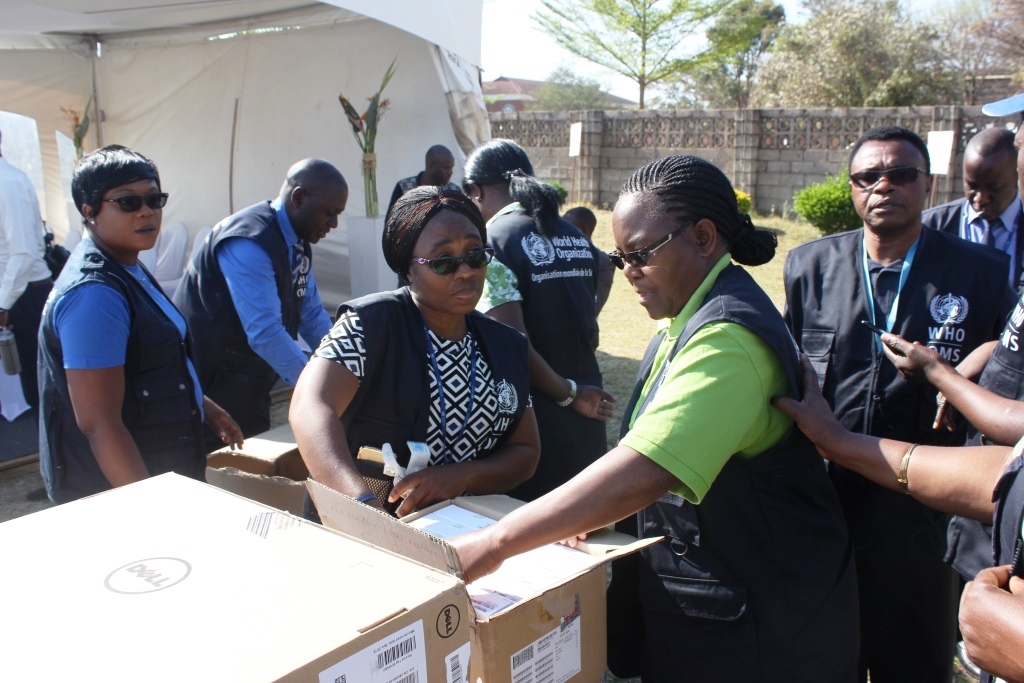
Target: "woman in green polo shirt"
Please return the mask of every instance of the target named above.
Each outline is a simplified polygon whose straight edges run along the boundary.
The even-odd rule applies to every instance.
[[[649,348],[624,417],[620,444],[568,483],[483,530],[454,541],[469,579],[491,572],[511,555],[615,522],[636,512],[640,535],[666,538],[642,552],[636,573],[615,570],[613,605],[637,605],[638,613],[628,629],[614,628],[630,616],[615,608],[609,615],[613,669],[619,675],[638,673],[619,654],[629,649],[625,634],[636,635],[637,666],[645,683],[680,681],[852,681],[857,671],[857,605],[849,541],[842,516],[819,455],[788,418],[770,405],[773,395],[801,395],[802,377],[796,347],[772,302],[741,267],[732,264],[760,265],[774,257],[775,235],[754,228],[748,216],[739,214],[731,183],[711,162],[692,156],[671,156],[642,167],[626,182],[612,216],[616,250],[610,256],[627,278],[650,317],[665,321]]]

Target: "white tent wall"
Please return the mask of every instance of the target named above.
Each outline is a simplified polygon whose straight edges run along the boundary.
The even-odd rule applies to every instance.
[[[40,209],[43,218],[62,241],[69,227],[69,216],[61,173],[55,131],[70,135],[72,125],[61,110],[62,106],[82,113],[90,91],[92,79],[87,47],[80,44],[72,48],[16,50],[0,51],[0,109],[35,119],[39,133],[39,144],[43,167],[44,191]],[[90,133],[88,140],[96,139]]]
[[[459,149],[450,123],[446,99],[432,60],[430,44],[410,34],[374,20],[361,18],[337,23],[226,39],[150,44],[107,43],[98,64],[98,86],[103,98],[105,143],[122,143],[151,157],[159,166],[163,188],[171,194],[163,220],[184,222],[191,233],[253,203],[276,196],[289,166],[299,159],[316,155],[336,165],[349,182],[350,194],[345,216],[365,215],[360,151],[337,98],[343,92],[360,111],[378,88],[389,63],[397,56],[396,73],[383,94],[391,102],[377,137],[378,189],[382,213],[397,179],[422,171],[425,149],[438,143]],[[349,296],[347,221],[342,220],[340,227],[315,248],[314,270],[329,312]],[[237,121],[232,163],[232,126]],[[461,179],[461,162],[454,177]]]
[[[160,169],[162,184],[172,196],[164,212],[164,222],[183,221],[191,234],[252,203],[276,196],[288,167],[299,159],[315,155],[336,164],[350,184],[349,202],[339,228],[315,247],[314,269],[328,311],[350,296],[347,216],[364,216],[361,152],[337,99],[341,92],[362,112],[388,66],[397,55],[396,73],[382,95],[391,102],[376,139],[379,210],[385,211],[395,181],[422,170],[426,148],[443,143],[456,153],[455,182],[461,178],[462,160],[445,91],[452,80],[439,74],[436,46],[429,40],[348,10],[321,4],[306,9],[220,24],[102,35],[102,54],[93,62],[86,40],[49,38],[40,49],[0,49],[0,108],[37,120],[46,184],[44,216],[61,239],[69,228],[54,131],[70,134],[70,123],[59,110],[61,106],[83,110],[96,71],[96,92],[102,112],[102,143],[127,145],[152,158]],[[458,26],[475,25],[479,35],[480,0],[448,0],[445,14],[459,14]],[[469,40],[450,29],[436,37],[447,43],[460,35],[470,65],[479,59],[479,38]],[[94,148],[100,139],[95,121],[85,142],[86,151]],[[471,130],[470,137],[489,136],[489,130]]]

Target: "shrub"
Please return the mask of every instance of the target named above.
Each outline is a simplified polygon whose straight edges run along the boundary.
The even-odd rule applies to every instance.
[[[733,189],[737,200],[738,210],[741,213],[750,213],[752,206],[752,201],[751,196],[747,193],[737,189]]]
[[[823,234],[827,235],[852,230],[862,226],[862,221],[855,211],[852,198],[852,193],[846,173],[839,176],[827,177],[824,182],[812,185],[796,193],[793,203],[799,216],[814,226]]]
[[[545,183],[553,187],[559,195],[559,206],[564,205],[568,197],[568,191],[562,183],[556,180],[546,180]]]

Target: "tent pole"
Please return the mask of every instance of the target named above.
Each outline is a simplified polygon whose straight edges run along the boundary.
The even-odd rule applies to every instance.
[[[97,72],[97,61],[98,57],[97,53],[100,43],[98,34],[91,34],[85,38],[89,49],[92,82],[91,87],[92,91],[93,111],[92,119],[95,125],[97,144],[97,148],[104,147],[104,142],[102,109],[100,103],[100,98],[98,93]]]
[[[231,142],[229,157],[228,192],[229,196],[229,216],[235,213],[234,207],[233,188],[233,181],[234,163],[238,113],[239,99],[235,98],[232,123]]]

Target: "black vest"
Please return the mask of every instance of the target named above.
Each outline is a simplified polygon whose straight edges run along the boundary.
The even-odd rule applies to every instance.
[[[851,548],[842,513],[820,456],[796,426],[782,442],[753,458],[731,457],[698,506],[670,493],[637,514],[642,537],[665,536],[665,540],[643,551],[639,577],[640,600],[646,612],[667,615],[670,633],[645,632],[645,639],[663,639],[656,647],[677,649],[677,666],[658,672],[657,680],[682,680],[692,658],[730,658],[738,644],[724,641],[716,652],[691,652],[685,647],[689,639],[714,622],[752,619],[753,642],[741,646],[758,651],[748,680],[771,681],[847,681],[856,667],[858,648],[857,602]],[[743,269],[730,264],[719,276],[699,310],[685,326],[663,368],[701,326],[722,321],[740,324],[764,340],[781,359],[794,396],[802,396],[802,372],[795,344],[771,301]],[[623,418],[624,433],[651,368],[660,336],[652,342]],[[654,389],[641,406],[641,413],[651,400]]]
[[[964,443],[966,428],[962,420],[955,431],[933,430],[936,390],[929,385],[905,380],[877,348],[875,335],[859,321],[872,319],[862,263],[863,229],[817,239],[790,251],[783,271],[787,298],[786,320],[800,347],[817,370],[823,393],[841,424],[853,432],[927,445],[958,446]],[[936,230],[924,230],[901,296],[893,330],[908,340],[929,344],[954,365],[982,343],[997,338],[1015,297],[1007,285],[1008,255]],[[830,470],[848,516],[851,533],[858,547],[868,546],[881,526],[904,529],[906,533],[932,533],[940,545],[950,516],[931,509],[903,494],[885,489],[842,467],[832,466]]]
[[[1024,293],[1022,293],[999,339],[999,343],[995,348],[979,379],[979,385],[1003,397],[1020,401],[1024,399],[1024,334]]]
[[[1009,318],[998,343],[977,382],[980,386],[1002,397],[1019,401],[1024,400],[1024,342],[1020,334],[1024,326],[1024,293]],[[955,516],[950,522],[947,535],[947,559],[960,574],[969,580],[974,578],[979,571],[990,566],[993,543],[992,526],[971,519]],[[984,442],[984,436],[970,426],[968,445],[976,445]]]
[[[921,218],[923,227],[942,231],[959,237],[964,218],[963,213],[967,207],[966,199],[958,199],[947,203],[934,207],[923,212]],[[1014,248],[1017,272],[1014,281],[1016,290],[1024,293],[1024,235],[1020,234],[1022,226],[1021,219],[1022,213],[1018,213]]]
[[[1019,560],[1019,554],[1024,552],[1024,531],[1022,527],[1024,519],[1024,461],[1019,455],[1002,474],[994,495],[997,505],[994,517],[994,525],[998,532],[994,534],[989,566],[1015,565]],[[983,671],[980,679],[981,683],[990,683],[996,679]]]
[[[549,239],[537,230],[534,220],[520,209],[496,218],[488,228],[487,242],[495,251],[496,258],[513,271],[518,280],[518,289],[523,298],[522,304],[525,326],[533,346],[555,371],[580,383],[600,385],[600,371],[595,354],[597,335],[596,297],[597,265],[592,246],[576,228],[563,219],[559,219],[554,236]]]
[[[964,443],[964,425],[955,432],[931,429],[936,408],[934,387],[904,380],[876,346],[875,335],[859,321],[872,319],[862,266],[863,230],[821,238],[793,249],[787,257],[784,276],[787,298],[786,320],[796,340],[817,370],[824,394],[840,422],[850,431],[922,444],[952,446]],[[929,344],[954,365],[980,344],[997,338],[1015,297],[1007,285],[1008,255],[938,231],[925,230],[901,295],[893,331],[909,340]],[[942,325],[954,305],[963,314]]]
[[[349,407],[342,416],[350,451],[354,455],[361,446],[379,447],[385,442],[390,443],[400,464],[407,465],[410,453],[406,441],[426,441],[430,403],[428,350],[421,315],[413,303],[407,287],[398,290],[370,295],[341,305],[338,310],[338,317],[350,310],[357,311],[362,325],[366,350],[363,379]],[[515,390],[515,404],[511,419],[494,448],[499,447],[516,429],[529,402],[529,367],[527,340],[514,329],[474,312],[467,316],[468,326],[490,368],[494,383],[507,382]],[[478,459],[490,454],[480,453]]]
[[[41,400],[40,417],[40,467],[50,498],[59,504],[112,488],[95,460],[88,442],[77,426],[68,388],[61,342],[55,330],[54,307],[61,297],[74,287],[90,282],[102,283],[121,293],[127,301],[131,318],[124,368],[125,386],[122,421],[134,440],[151,475],[172,471],[201,480],[205,477],[205,452],[202,447],[202,423],[186,361],[191,349],[190,339],[182,340],[176,327],[133,276],[89,240],[84,240],[72,254],[47,301],[40,330],[39,376]]]
[[[1003,474],[996,488],[995,497],[997,503],[994,524],[998,531],[993,540],[993,566],[999,566],[1013,564],[1024,545],[1022,525],[1024,525],[1024,474],[1024,460],[1018,456]]]
[[[221,241],[228,238],[241,237],[255,241],[270,257],[285,329],[294,339],[297,335],[300,321],[302,300],[306,289],[303,281],[293,281],[291,247],[284,241],[274,209],[265,201],[237,212],[217,225],[189,265],[175,295],[174,303],[182,312],[195,341],[198,377],[209,394],[219,370],[221,375],[218,385],[222,391],[242,390],[262,395],[269,392],[277,378],[276,371],[249,346],[244,329],[231,299],[227,284],[216,257],[216,248]],[[232,374],[244,374],[261,380],[254,385],[250,381],[239,387],[231,387],[230,380]],[[306,262],[311,265],[311,248],[307,241],[301,240]]]

